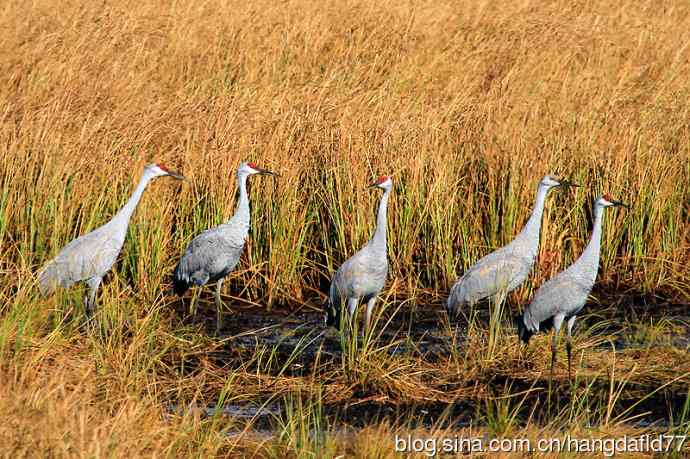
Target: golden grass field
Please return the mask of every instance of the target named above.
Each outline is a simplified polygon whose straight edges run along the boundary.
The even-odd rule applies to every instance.
[[[201,2],[8,0],[0,5],[0,443],[1,457],[394,457],[394,434],[542,437],[567,433],[594,437],[651,432],[686,433],[690,425],[690,363],[686,344],[672,344],[674,337],[688,335],[687,309],[690,299],[690,5],[682,1],[370,1]],[[430,359],[408,334],[418,311],[439,315],[431,333],[453,342],[453,327],[442,317],[442,304],[454,279],[477,259],[514,238],[530,213],[539,179],[547,173],[571,178],[583,187],[550,195],[544,217],[539,261],[529,281],[508,299],[514,311],[527,304],[535,288],[576,259],[588,239],[593,198],[607,191],[633,208],[607,211],[597,288],[576,333],[578,377],[571,388],[560,354],[554,400],[542,404],[550,359],[546,335],[521,350],[510,325],[489,330],[481,319],[468,323],[463,342]],[[390,271],[374,340],[345,344],[343,353],[332,353],[304,334],[292,354],[256,338],[255,346],[241,347],[235,334],[249,312],[271,318],[318,317],[332,272],[370,237],[378,194],[363,189],[380,174],[392,174],[395,182],[388,219]],[[235,168],[245,159],[281,173],[281,179],[251,178],[252,228],[243,258],[223,297],[234,308],[232,334],[216,339],[182,316],[185,308],[170,292],[170,274],[191,237],[231,216],[236,200]],[[100,290],[96,329],[85,330],[81,287],[42,299],[37,290],[35,272],[70,240],[106,222],[127,199],[147,162],[160,161],[189,177],[182,183],[162,178],[149,187],[133,219],[122,255]],[[217,404],[278,404],[268,435],[256,418],[205,414],[198,407]],[[334,413],[364,405],[396,407],[399,416],[377,418],[356,426]],[[412,406],[439,408],[432,421],[418,423]],[[610,330],[625,331],[627,345],[611,350]],[[405,329],[382,333],[390,316],[400,317]],[[657,423],[638,423],[650,410],[660,417]],[[315,356],[305,359],[298,354],[311,345]],[[473,419],[469,425],[453,421],[458,415]],[[403,342],[406,352],[389,352]]]

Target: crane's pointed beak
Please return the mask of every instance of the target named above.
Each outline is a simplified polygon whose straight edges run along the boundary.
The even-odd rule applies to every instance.
[[[176,179],[181,180],[185,180],[185,177],[182,175],[174,172],[168,171],[167,174],[169,176]]]
[[[272,175],[270,176],[280,177],[280,175],[279,174],[269,170],[265,169],[257,168],[253,168],[261,175]]]
[[[610,201],[613,205],[614,206],[619,207],[623,207],[627,209],[630,209],[631,207],[630,205],[618,200],[612,200],[614,201]]]
[[[580,187],[580,185],[571,181],[567,179],[562,179],[564,180],[560,180],[560,185],[558,186],[567,187]]]

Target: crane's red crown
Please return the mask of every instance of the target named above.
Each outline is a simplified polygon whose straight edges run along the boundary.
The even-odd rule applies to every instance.
[[[603,195],[603,198],[608,201],[611,202],[613,201],[613,199],[611,195],[607,193]]]
[[[258,165],[257,167],[256,163],[250,162],[246,164],[248,165],[248,166],[254,169],[258,169]]]
[[[157,163],[157,166],[162,170],[165,172],[169,173],[170,171],[170,169],[163,164],[161,163]]]
[[[383,175],[379,177],[375,183],[378,185],[382,184],[383,183],[388,180],[389,177],[384,175]]]

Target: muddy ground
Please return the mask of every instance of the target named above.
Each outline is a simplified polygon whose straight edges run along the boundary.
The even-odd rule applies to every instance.
[[[302,307],[295,311],[275,310],[269,313],[255,306],[229,301],[232,313],[225,316],[224,325],[218,338],[223,344],[212,356],[223,367],[237,367],[261,345],[276,349],[278,362],[291,362],[282,374],[289,376],[310,375],[318,352],[322,364],[330,358],[335,366],[341,357],[341,346],[338,335],[332,328],[325,325],[322,312],[313,307]],[[647,350],[657,348],[662,352],[670,347],[686,351],[690,345],[690,305],[669,301],[653,296],[636,296],[606,293],[598,294],[599,304],[589,305],[584,309],[574,333],[581,327],[587,328],[599,320],[608,319],[607,326],[596,333],[613,337],[598,346],[602,349],[631,350],[638,346]],[[395,343],[386,350],[391,353],[411,353],[431,363],[447,358],[452,346],[462,347],[466,337],[467,321],[461,318],[448,327],[447,316],[441,303],[413,310],[389,308],[379,321],[376,333],[378,343]],[[347,402],[323,406],[326,416],[344,426],[357,427],[385,420],[432,426],[442,415],[458,427],[471,425],[482,407],[478,400],[455,401],[451,404],[439,401],[412,403],[380,397],[373,397],[364,390],[354,392]],[[629,415],[644,414],[633,421],[636,426],[662,429],[671,422],[669,413],[682,411],[688,394],[675,390],[662,390],[636,406]],[[248,404],[227,404],[218,408],[211,404],[200,408],[209,416],[220,410],[221,414],[242,418],[252,418],[256,428],[270,430],[274,419],[280,414],[280,404],[258,400]],[[186,325],[195,326],[209,335],[215,335],[215,312],[212,296],[203,294],[197,317],[193,320],[182,303],[175,306],[178,316]],[[534,381],[522,378],[517,371],[515,375],[498,375],[482,382],[498,394],[508,385],[514,393],[535,388]],[[653,324],[663,319],[672,331],[642,340],[637,336],[636,323]],[[556,407],[567,403],[572,386],[567,381],[555,381],[552,388]],[[640,393],[650,392],[656,388],[632,385],[621,398],[620,405],[626,407],[637,403]],[[488,308],[478,308],[477,319],[488,323]],[[602,391],[608,390],[608,381],[599,381]],[[535,399],[543,396],[543,391],[534,391]],[[549,382],[545,379],[541,382],[545,389]],[[181,408],[173,403],[173,411]]]

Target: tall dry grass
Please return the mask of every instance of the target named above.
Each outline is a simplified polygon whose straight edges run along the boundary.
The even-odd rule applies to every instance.
[[[157,184],[147,193],[135,219],[117,275],[135,290],[153,294],[192,235],[230,216],[235,200],[234,169],[241,159],[252,159],[282,172],[282,181],[253,180],[254,223],[244,283],[250,283],[250,295],[279,303],[310,295],[329,271],[371,235],[375,197],[362,189],[378,173],[394,174],[397,187],[390,217],[392,278],[413,278],[423,286],[443,291],[462,269],[493,248],[511,239],[530,213],[538,179],[547,172],[570,176],[584,185],[574,193],[554,193],[545,220],[542,253],[556,253],[556,262],[533,279],[537,284],[577,256],[587,238],[592,195],[607,191],[634,204],[633,211],[608,213],[601,283],[616,282],[641,291],[662,291],[687,297],[689,174],[687,9],[681,3],[627,2],[522,4],[481,2],[397,4],[365,2],[203,3],[120,2],[97,4],[10,1],[3,5],[2,68],[2,197],[0,239],[4,270],[12,284],[31,281],[29,274],[71,238],[104,222],[124,201],[146,161],[159,160],[183,171],[191,180],[183,185]]]
[[[463,269],[516,234],[531,210],[538,180],[547,172],[570,177],[584,186],[574,191],[554,192],[546,208],[539,268],[513,299],[524,304],[534,288],[578,256],[589,234],[592,197],[605,191],[633,204],[632,210],[607,212],[599,286],[639,293],[656,293],[686,303],[690,297],[690,174],[689,75],[690,6],[680,1],[419,2],[365,1],[164,2],[115,0],[101,3],[8,0],[0,5],[0,380],[0,413],[19,423],[3,454],[19,452],[28,438],[38,438],[27,454],[80,455],[227,454],[216,424],[194,419],[160,420],[162,402],[219,391],[228,375],[215,367],[188,375],[170,362],[170,355],[202,354],[207,343],[178,330],[170,315],[168,277],[187,242],[198,232],[229,217],[236,198],[234,171],[240,160],[253,160],[282,174],[281,180],[251,179],[253,225],[240,271],[230,284],[230,293],[268,307],[319,306],[330,273],[371,235],[376,198],[363,187],[379,174],[393,174],[396,186],[389,213],[390,279],[387,295],[415,303],[421,291],[439,299]],[[101,331],[97,336],[83,336],[73,313],[80,310],[80,291],[72,290],[43,301],[36,293],[34,271],[71,239],[103,223],[124,203],[144,165],[151,161],[161,161],[190,177],[182,185],[161,179],[150,187],[135,214],[121,258],[101,291]]]

